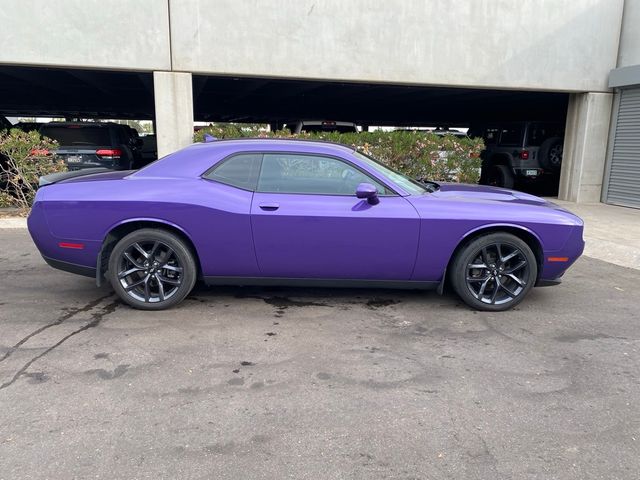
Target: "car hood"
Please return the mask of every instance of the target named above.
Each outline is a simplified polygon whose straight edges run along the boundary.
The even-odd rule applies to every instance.
[[[523,192],[490,186],[452,183],[439,183],[440,188],[431,195],[444,199],[485,202],[504,202],[518,204],[536,205],[559,209],[563,209],[557,205],[542,198],[529,194]]]
[[[552,219],[577,225],[583,225],[583,221],[573,213],[550,201],[533,195],[518,191],[488,186],[451,183],[440,183],[437,191],[426,195],[410,197],[413,204],[418,208],[427,208],[431,211],[430,201],[435,199],[448,203],[447,210],[452,211],[469,212],[474,209],[480,215],[486,215],[493,216],[489,212],[501,211],[505,216],[521,219],[527,218],[540,220],[541,218]],[[514,209],[520,210],[516,213]]]

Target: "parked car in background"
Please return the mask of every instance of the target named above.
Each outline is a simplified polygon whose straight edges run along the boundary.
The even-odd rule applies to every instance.
[[[140,137],[142,140],[142,146],[140,150],[142,158],[144,165],[154,161],[158,158],[157,149],[157,140],[155,134],[148,134]]]
[[[583,251],[583,220],[550,202],[525,193],[484,186],[428,182],[424,185],[345,145],[286,139],[244,139],[215,141],[193,145],[169,155],[136,172],[66,172],[43,177],[28,223],[30,233],[46,262],[57,268],[95,278],[100,283],[105,276],[121,299],[136,308],[158,310],[174,306],[187,296],[198,278],[212,285],[269,285],[386,287],[442,290],[446,279],[466,304],[480,310],[501,311],[519,304],[533,287],[556,283]]]
[[[459,130],[455,129],[451,129],[447,127],[439,127],[433,130],[430,130],[431,133],[441,136],[446,135],[451,135],[457,137],[465,137],[468,135],[467,134]]]
[[[537,181],[546,176],[559,174],[562,162],[564,135],[564,124],[555,122],[528,122],[515,122],[495,123],[483,125],[475,125],[470,128],[468,133],[469,137],[482,137],[485,144],[485,149],[481,156],[483,161],[480,183],[507,188],[513,188],[516,180]]]
[[[21,130],[25,132],[38,131],[40,128],[44,123],[42,122],[29,122],[21,121],[16,123],[13,127]]]
[[[306,133],[330,132],[347,133],[358,133],[357,125],[352,122],[339,121],[321,120],[302,120],[295,122],[285,124],[285,128],[289,129],[293,134]]]
[[[57,141],[59,146],[53,154],[65,162],[69,170],[75,170],[100,167],[118,170],[128,170],[140,168],[143,164],[142,157],[140,151],[141,142],[133,136],[130,127],[116,123],[82,122],[50,122],[42,125],[39,130],[40,134]]]

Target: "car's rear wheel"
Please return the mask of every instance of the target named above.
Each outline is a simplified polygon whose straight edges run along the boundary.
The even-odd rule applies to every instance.
[[[172,307],[182,301],[191,291],[196,281],[197,271],[194,255],[184,241],[172,233],[159,229],[146,228],[130,233],[118,242],[111,253],[109,261],[108,276],[112,286],[122,300],[135,308],[147,310],[160,310]]]
[[[536,258],[530,247],[523,240],[509,233],[491,233],[476,238],[465,245],[457,254],[451,267],[450,274],[453,288],[464,302],[475,309],[489,311],[502,311],[513,307],[521,302],[533,286],[537,277],[537,265]]]

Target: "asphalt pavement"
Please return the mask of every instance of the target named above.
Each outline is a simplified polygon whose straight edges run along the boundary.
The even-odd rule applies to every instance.
[[[108,287],[96,288],[93,280],[54,270],[43,262],[24,229],[0,231],[0,479],[285,479],[637,479],[640,475],[640,272],[583,256],[558,286],[534,289],[526,301],[507,313],[478,313],[467,308],[453,295],[409,291],[270,288],[197,288],[181,306],[165,312],[140,312],[121,304]]]

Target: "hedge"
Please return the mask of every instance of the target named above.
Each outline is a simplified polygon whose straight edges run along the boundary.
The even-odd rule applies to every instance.
[[[0,131],[0,207],[15,207],[27,210],[31,207],[38,185],[39,177],[45,175],[67,170],[63,161],[56,161],[48,152],[56,148],[56,143],[34,131],[26,133],[16,128],[9,131]]]

